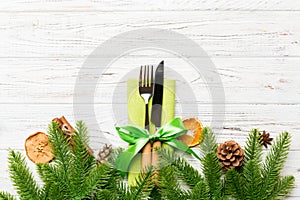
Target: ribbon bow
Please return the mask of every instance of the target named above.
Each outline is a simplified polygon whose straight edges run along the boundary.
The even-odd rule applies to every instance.
[[[135,126],[130,125],[121,127],[115,127],[121,139],[125,141],[130,144],[130,147],[117,158],[116,162],[116,166],[119,171],[124,178],[128,169],[130,164],[133,159],[149,141],[161,141],[173,147],[190,154],[195,156],[196,158],[200,160],[197,154],[187,146],[187,145],[176,139],[178,137],[185,134],[187,130],[185,128],[180,118],[175,118],[169,122],[158,130],[155,134],[151,134],[145,129]]]

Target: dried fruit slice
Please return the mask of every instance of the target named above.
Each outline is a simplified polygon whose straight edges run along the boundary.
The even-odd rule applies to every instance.
[[[53,156],[51,152],[51,148],[49,142],[48,137],[45,133],[41,132],[37,132],[33,134],[26,139],[25,144],[26,153],[28,157],[32,162],[37,163],[46,163],[50,162],[53,158]]]
[[[192,147],[198,145],[202,140],[202,129],[203,127],[201,122],[196,118],[188,118],[183,120],[183,123],[187,130],[188,130],[186,134],[179,137],[179,140],[183,142],[189,146],[190,147]]]

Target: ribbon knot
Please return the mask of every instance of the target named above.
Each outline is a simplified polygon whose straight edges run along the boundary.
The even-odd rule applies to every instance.
[[[185,134],[187,130],[185,128],[180,118],[175,118],[169,122],[165,125],[159,128],[155,134],[151,135],[149,134],[148,130],[135,126],[130,125],[122,127],[115,127],[121,139],[125,141],[130,144],[129,148],[125,151],[117,158],[116,163],[116,167],[120,172],[121,176],[124,177],[128,171],[129,166],[134,157],[136,156],[149,141],[161,141],[171,146],[187,153],[191,154],[200,160],[197,154],[192,150],[185,144],[176,139],[178,137]]]
[[[150,141],[155,141],[159,140],[159,135],[158,137],[155,133],[154,135],[150,135],[149,138]]]

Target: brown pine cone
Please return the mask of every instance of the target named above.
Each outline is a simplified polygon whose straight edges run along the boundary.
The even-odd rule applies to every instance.
[[[219,162],[221,162],[222,167],[226,170],[232,169],[241,166],[244,159],[244,151],[238,143],[232,140],[228,141],[227,141],[219,145],[217,149],[217,156],[219,160]]]
[[[109,157],[112,152],[113,148],[112,150],[112,146],[110,143],[109,147],[106,143],[102,148],[100,148],[97,158],[97,164],[103,164],[103,163],[108,161]]]

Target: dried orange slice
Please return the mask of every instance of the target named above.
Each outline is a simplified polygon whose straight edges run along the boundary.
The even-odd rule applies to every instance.
[[[37,132],[33,134],[26,139],[25,144],[26,153],[28,157],[32,162],[37,163],[49,163],[53,158],[53,156],[51,152],[51,148],[49,142],[48,137],[45,133],[41,132]]]
[[[201,122],[196,118],[192,117],[193,118],[188,118],[183,120],[183,123],[187,130],[188,130],[186,134],[179,137],[178,139],[190,147],[196,146],[197,145],[202,142],[202,129],[203,127]]]

